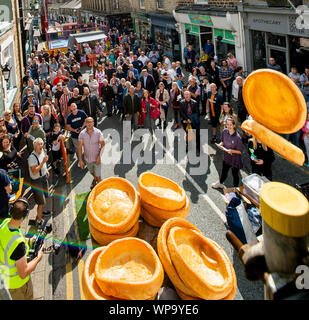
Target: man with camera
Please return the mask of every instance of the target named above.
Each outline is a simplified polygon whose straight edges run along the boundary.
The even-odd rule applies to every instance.
[[[21,198],[16,200],[10,211],[11,218],[6,218],[0,226],[0,270],[1,274],[13,300],[33,300],[33,291],[32,282],[30,276],[31,272],[34,271],[37,265],[42,258],[43,254],[42,247],[35,258],[28,263],[27,260],[27,255],[29,251],[29,247],[27,242],[20,230],[20,227],[24,219],[26,218],[29,211],[28,207],[29,207],[27,200]]]

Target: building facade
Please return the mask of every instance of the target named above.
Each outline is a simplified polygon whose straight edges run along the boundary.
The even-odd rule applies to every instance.
[[[129,32],[133,31],[133,27],[132,23],[131,12],[132,10],[131,1],[125,0],[82,0],[81,11],[81,15],[82,23],[86,23],[90,21],[96,24],[105,25],[109,28],[115,27],[121,32]]]
[[[181,36],[182,58],[182,62],[184,62],[183,49],[188,42],[200,56],[208,39],[214,44],[214,55],[220,60],[225,59],[229,52],[235,55],[240,65],[245,66],[245,55],[243,34],[242,27],[242,19],[238,11],[237,5],[238,1],[210,0],[206,1],[196,0],[180,0],[174,11],[174,16],[177,22],[178,29]]]
[[[250,1],[238,4],[238,9],[243,19],[246,57],[247,68],[250,72],[255,69],[267,67],[266,66],[270,57],[274,57],[284,73],[289,73],[291,66],[296,66],[299,72],[303,72],[305,66],[309,65],[309,1],[292,1],[293,7],[286,1],[282,0],[274,1],[269,0],[267,1]]]
[[[4,109],[5,110],[11,109],[15,100],[20,102],[23,72],[23,58],[22,43],[20,34],[20,20],[18,2],[17,0],[12,1],[10,0],[2,0],[0,6],[0,66],[0,115],[3,116]],[[5,70],[6,66],[10,69],[9,78],[5,79],[3,70]]]
[[[178,1],[174,0],[133,0],[132,2],[133,10],[131,14],[133,21],[134,31],[140,38],[145,37],[150,37],[152,44],[160,45],[164,52],[166,54],[174,59],[179,60],[181,57],[181,52],[180,37],[177,28],[176,21],[173,14],[173,10],[177,5]]]

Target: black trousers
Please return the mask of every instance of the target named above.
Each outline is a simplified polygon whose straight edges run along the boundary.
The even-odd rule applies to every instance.
[[[226,179],[230,168],[232,168],[233,183],[234,187],[238,187],[239,185],[239,168],[232,167],[232,166],[228,164],[224,161],[223,162],[222,171],[220,179],[220,180],[221,185]]]

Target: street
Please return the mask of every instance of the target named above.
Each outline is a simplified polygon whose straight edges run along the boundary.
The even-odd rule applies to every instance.
[[[123,123],[117,115],[107,118],[104,111],[103,117],[98,121],[98,128],[103,131],[106,144],[102,157],[102,179],[114,176],[126,178],[138,189],[137,182],[140,173],[150,171],[169,178],[184,188],[190,199],[190,213],[187,219],[198,227],[205,236],[217,242],[226,252],[234,266],[237,278],[238,287],[235,300],[263,300],[263,286],[261,282],[250,282],[244,277],[243,268],[238,259],[237,254],[226,238],[225,211],[226,206],[223,193],[210,187],[212,183],[216,181],[221,171],[222,153],[216,146],[208,142],[203,149],[206,155],[202,153],[201,158],[206,156],[208,167],[205,174],[197,175],[190,174],[190,170],[197,165],[190,165],[188,161],[180,158],[178,163],[173,156],[178,154],[167,149],[165,140],[155,142],[157,146],[150,142],[143,148],[151,150],[153,162],[149,164],[133,161],[129,164],[123,160],[123,156],[111,159],[111,150],[123,150],[123,142],[118,145],[103,129],[112,128],[123,137]],[[67,246],[63,245],[57,255],[45,255],[43,260],[33,274],[34,292],[34,299],[74,300],[83,299],[81,280],[84,262],[88,255],[98,244],[93,240],[80,241],[79,237],[75,199],[76,195],[89,192],[92,178],[87,169],[82,170],[78,167],[75,155],[70,155],[69,160],[71,182],[66,184],[65,175],[57,179],[55,175],[50,177],[50,191],[52,195],[49,200],[53,214],[52,219],[53,232],[48,237],[63,244],[81,244],[87,248],[85,255],[77,262],[73,261],[69,254]],[[298,167],[276,155],[276,160],[273,166],[273,181],[279,181],[293,185],[309,182],[308,168]],[[140,218],[140,229],[137,236],[148,241],[156,248],[156,237],[159,229],[150,226]],[[244,169],[240,171],[242,178],[246,177],[250,171],[249,157],[246,152],[244,156]],[[155,151],[161,149],[163,153],[163,158],[156,161]],[[201,129],[208,129],[208,121],[201,117]],[[169,121],[167,131],[168,135],[172,135],[172,121]],[[173,287],[166,275],[164,286]],[[232,186],[232,180],[230,175],[226,183],[227,188]],[[139,142],[134,140],[131,145],[133,151]],[[30,214],[30,218],[35,218],[35,206]],[[112,164],[103,164],[107,157]],[[89,71],[85,69],[83,73],[86,79]],[[167,117],[171,120],[171,111]]]

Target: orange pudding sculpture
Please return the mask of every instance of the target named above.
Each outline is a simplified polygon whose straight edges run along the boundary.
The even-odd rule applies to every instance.
[[[301,166],[305,161],[305,156],[301,149],[295,146],[276,133],[283,134],[290,134],[299,131],[303,126],[306,120],[307,112],[307,108],[305,98],[295,83],[289,77],[278,71],[267,69],[260,69],[251,73],[244,82],[243,89],[243,99],[248,112],[254,120],[247,120],[242,123],[241,128],[281,155],[287,160]]]
[[[141,197],[141,215],[147,223],[158,228],[167,220],[174,217],[186,218],[189,214],[190,208],[190,201],[183,188],[171,180],[162,176],[149,172],[145,172],[139,176],[138,183],[139,192]]]
[[[139,229],[139,224],[138,220],[140,215],[141,205],[140,197],[136,189],[128,180],[117,177],[112,177],[104,180],[95,186],[88,197],[87,206],[87,213],[90,232],[93,238],[101,245],[106,245],[115,240],[127,237],[135,237]]]
[[[162,265],[158,256],[150,244],[143,240],[136,238],[126,238],[113,241],[98,255],[94,270],[96,283],[100,289],[105,295],[115,297],[118,299],[135,300],[144,300],[153,299],[161,287],[164,279],[164,271]]]
[[[157,247],[159,256],[165,271],[174,285],[177,292],[181,299],[186,300],[196,300],[200,299],[209,300],[233,300],[235,296],[237,287],[237,282],[234,268],[228,257],[224,251],[217,243],[210,239],[203,236],[199,229],[189,222],[181,218],[171,218],[164,223],[160,229],[157,240]]]

